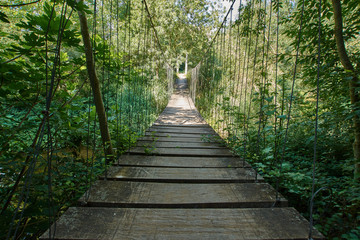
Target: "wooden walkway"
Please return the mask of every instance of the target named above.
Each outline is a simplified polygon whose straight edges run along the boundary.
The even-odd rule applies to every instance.
[[[167,107],[153,126],[147,131],[146,136],[139,140],[136,147],[132,148],[128,154],[121,157],[117,163],[109,169],[107,178],[103,177],[94,183],[90,190],[88,200],[85,195],[79,201],[79,207],[70,207],[57,222],[55,239],[200,239],[307,239],[309,224],[294,208],[287,207],[287,200],[282,197],[277,207],[273,207],[276,191],[245,162],[234,156],[224,145],[220,138],[201,117],[188,97],[185,82],[180,82]],[[323,237],[315,230],[314,238],[319,239]],[[41,237],[48,240],[48,231]]]

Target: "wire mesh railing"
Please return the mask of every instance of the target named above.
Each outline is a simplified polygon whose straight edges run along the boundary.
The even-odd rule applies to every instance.
[[[292,124],[298,113],[293,108],[298,102],[299,92],[293,89],[301,85],[297,82],[299,72],[300,46],[302,39],[303,15],[305,3],[301,2],[297,5],[300,22],[297,31],[295,44],[290,46],[294,48],[289,51],[289,46],[282,44],[281,40],[285,39],[285,31],[279,20],[283,10],[281,4],[277,1],[240,1],[233,2],[202,61],[192,70],[191,87],[191,96],[197,108],[204,118],[242,159],[250,162],[254,168],[272,182],[277,191],[276,198],[277,202],[279,198],[278,191],[284,189],[287,181],[293,181],[289,172],[288,166],[297,166],[289,158],[288,147],[289,137],[295,129]],[[316,182],[315,165],[317,161],[307,161],[308,171],[314,171],[313,177],[308,177],[306,171],[300,174],[298,169],[294,175],[301,175],[307,179],[307,186],[304,195],[313,200],[314,189]],[[317,113],[314,132],[317,133],[318,129]],[[313,54],[320,59],[320,48]],[[240,4],[238,9],[232,9],[236,2]],[[291,52],[290,56],[279,52]],[[321,69],[320,63],[315,69]],[[313,107],[317,112],[318,105]],[[319,19],[321,19],[321,13],[319,9]],[[320,33],[321,23],[318,28]],[[314,144],[316,145],[316,133]],[[313,221],[309,229],[313,227]],[[315,95],[319,94],[319,89]]]

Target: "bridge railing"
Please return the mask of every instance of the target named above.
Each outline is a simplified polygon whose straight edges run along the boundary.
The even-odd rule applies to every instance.
[[[314,164],[312,154],[314,150],[310,150],[310,157],[306,161],[307,171],[293,171],[300,168],[293,160],[288,150],[289,135],[296,134],[296,122],[299,118],[298,98],[301,98],[301,93],[293,90],[301,85],[296,81],[299,70],[299,48],[302,37],[302,23],[294,35],[297,40],[290,46],[283,43],[286,39],[286,26],[279,24],[282,12],[281,4],[276,1],[233,1],[233,5],[227,13],[207,52],[199,65],[192,70],[191,89],[191,96],[197,108],[205,119],[226,141],[236,154],[253,165],[253,167],[269,180],[277,189],[298,188],[296,184],[289,186],[288,182],[296,182],[296,175],[306,182],[306,187],[299,187],[303,189],[302,196],[306,195],[308,199],[313,199],[315,172],[312,177],[307,173],[312,172]],[[315,48],[313,58],[319,58],[319,52]],[[240,3],[238,9],[233,9],[234,3]],[[300,4],[298,15],[302,19]],[[315,73],[319,66],[314,65]],[[310,125],[315,126],[315,119]],[[313,105],[314,112],[318,106]]]

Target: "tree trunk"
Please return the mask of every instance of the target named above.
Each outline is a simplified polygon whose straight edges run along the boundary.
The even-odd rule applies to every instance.
[[[358,106],[360,101],[359,90],[358,90],[360,86],[358,82],[358,78],[353,66],[347,53],[343,36],[343,32],[342,13],[341,4],[340,0],[332,0],[332,2],[334,13],[334,30],[337,48],[339,58],[345,70],[351,73],[352,77],[349,81],[349,89],[351,102],[352,106],[354,130],[354,136],[353,151],[355,160],[355,164],[354,175],[355,179],[360,179],[360,119],[355,111]]]
[[[81,31],[84,44],[86,59],[87,69],[89,78],[93,93],[96,110],[99,119],[99,123],[101,135],[102,140],[105,154],[108,161],[114,159],[113,147],[112,149],[111,138],[109,132],[107,119],[106,112],[104,106],[100,89],[100,85],[99,80],[96,73],[93,53],[92,49],[90,36],[88,28],[87,19],[84,12],[78,10],[79,20],[80,18]]]

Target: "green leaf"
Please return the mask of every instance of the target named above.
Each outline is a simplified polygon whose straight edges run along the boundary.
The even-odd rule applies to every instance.
[[[267,125],[264,129],[264,131],[268,131],[273,129],[273,126],[268,125],[268,127]]]
[[[6,23],[10,23],[10,21],[8,19],[7,15],[2,12],[0,12],[0,19],[1,21]]]
[[[78,11],[82,11],[88,14],[91,14],[92,12],[86,4],[82,1],[77,2],[77,3],[72,0],[70,0],[68,1],[72,3],[68,5],[75,7],[74,8]]]
[[[275,110],[271,111],[267,111],[265,114],[265,115],[270,116],[274,114],[275,112]]]
[[[270,153],[272,150],[272,148],[270,147],[266,147],[266,148],[262,150],[264,154]]]
[[[264,99],[268,102],[272,102],[274,98],[274,96],[270,97]]]

